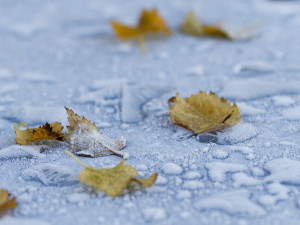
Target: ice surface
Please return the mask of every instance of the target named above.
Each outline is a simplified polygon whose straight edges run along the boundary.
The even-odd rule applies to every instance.
[[[300,130],[299,126],[300,80],[299,51],[299,23],[300,1],[276,1],[254,0],[247,1],[227,0],[182,1],[176,0],[171,2],[155,0],[146,1],[99,1],[95,0],[77,1],[25,1],[0,1],[0,165],[0,187],[8,190],[18,199],[18,207],[0,219],[0,224],[44,224],[70,225],[77,224],[120,224],[124,225],[141,224],[223,224],[299,224],[299,162]],[[127,140],[124,152],[131,154],[125,164],[134,166],[143,178],[158,172],[158,179],[152,187],[124,193],[116,199],[77,181],[82,168],[63,152],[71,149],[68,141],[58,144],[15,146],[13,126],[22,121],[33,128],[48,122],[60,121],[65,128],[68,123],[64,106],[71,108],[95,123],[100,132],[112,138],[123,137]],[[168,99],[178,92],[182,96],[189,96],[200,91],[212,91],[240,107],[242,119],[237,125],[219,132],[196,135],[184,128],[174,125],[169,118]],[[198,38],[175,32],[189,9],[194,9],[204,23],[213,24],[220,22],[244,27],[256,20],[260,21],[260,35],[243,43],[211,38]],[[109,26],[112,19],[132,25],[137,22],[140,10],[156,8],[174,32],[172,36],[145,38],[146,52],[142,54],[137,40],[119,41]],[[110,155],[102,158],[78,157],[84,164],[97,168],[111,168],[120,162],[120,156]]]
[[[266,211],[260,206],[249,199],[250,195],[250,193],[246,190],[237,190],[233,191],[230,191],[216,194],[199,201],[195,202],[195,207],[199,210],[221,210],[226,212],[230,214],[236,214],[242,216],[262,216],[266,214]]]
[[[50,223],[45,222],[41,220],[35,219],[13,218],[7,216],[0,220],[0,225],[21,225],[19,224],[26,225],[50,225]]]

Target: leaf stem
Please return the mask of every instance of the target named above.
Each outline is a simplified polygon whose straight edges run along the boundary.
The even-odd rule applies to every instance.
[[[63,151],[67,154],[72,158],[79,164],[85,168],[90,168],[84,164],[70,152],[66,150],[67,151]]]

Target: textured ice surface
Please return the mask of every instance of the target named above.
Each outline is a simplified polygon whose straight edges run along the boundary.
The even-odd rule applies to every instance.
[[[25,169],[22,173],[22,175],[25,180],[35,180],[40,182],[45,185],[50,185],[59,186],[70,185],[78,183],[78,178],[74,172],[67,167],[61,165],[51,164],[45,164]]]
[[[18,200],[18,207],[0,220],[0,224],[49,224],[54,225],[93,224],[175,224],[273,224],[299,224],[300,199],[299,194],[300,129],[299,112],[300,99],[299,32],[300,1],[235,0],[147,1],[101,1],[97,0],[75,1],[70,0],[52,1],[25,0],[0,1],[0,176],[0,188],[8,189]],[[31,126],[39,126],[46,122],[61,121],[65,128],[68,123],[64,105],[95,122],[100,132],[110,137],[124,137],[127,142],[124,151],[131,155],[125,163],[136,167],[142,178],[157,172],[158,178],[155,185],[149,188],[132,192],[127,191],[117,198],[111,198],[103,193],[78,182],[78,176],[82,167],[63,152],[71,149],[69,143],[20,146],[16,145],[13,126],[22,121]],[[221,132],[196,135],[185,129],[172,124],[169,116],[168,99],[178,92],[183,96],[189,96],[200,91],[212,91],[238,104],[243,119],[236,125]],[[142,8],[157,8],[174,32],[172,37],[146,38],[146,53],[141,55],[139,43],[135,41],[122,42],[115,38],[109,23],[113,19],[129,24],[135,24]],[[178,33],[176,30],[190,8],[194,10],[202,21],[210,24],[221,22],[243,27],[256,21],[260,21],[260,34],[247,42],[234,42],[210,38],[197,38]],[[122,158],[113,155],[99,158],[79,157],[84,164],[98,168],[108,168],[118,164]],[[27,171],[29,179],[22,177]]]

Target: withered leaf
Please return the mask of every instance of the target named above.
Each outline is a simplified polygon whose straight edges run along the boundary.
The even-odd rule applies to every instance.
[[[10,197],[10,193],[8,191],[0,189],[0,216],[4,213],[9,209],[15,208],[17,204],[16,199]]]
[[[145,35],[149,33],[158,34],[162,34],[171,35],[172,31],[167,27],[166,23],[162,17],[161,17],[156,9],[152,9],[154,10],[142,10],[138,23],[136,26],[127,26],[113,20],[111,23],[112,27],[115,32],[116,36],[121,39],[124,39],[139,38],[141,42],[142,48],[144,47],[144,39]]]
[[[248,26],[244,27],[236,27],[229,25],[222,24],[208,25],[202,24],[196,17],[195,15],[191,10],[187,15],[184,21],[180,27],[180,31],[187,34],[195,36],[209,36],[222,38],[230,40],[236,40],[238,41],[247,40],[257,35],[258,31],[258,24],[254,23]]]
[[[64,151],[69,155],[81,165],[85,168],[80,171],[79,178],[80,182],[94,187],[101,191],[102,191],[111,196],[115,197],[121,194],[123,190],[133,183],[139,185],[144,188],[152,186],[156,180],[157,174],[155,173],[145,179],[140,179],[135,177],[138,176],[137,170],[131,166],[124,164],[125,160],[122,160],[119,164],[112,168],[96,169],[85,165],[81,162],[73,155],[69,151]]]
[[[47,123],[37,128],[29,128],[26,124],[21,122],[16,126],[14,126],[14,131],[15,129],[16,136],[15,140],[17,144],[24,145],[26,145],[32,141],[49,139],[54,140],[64,141],[65,140],[65,136],[61,131],[63,130],[63,126],[58,122],[51,123],[51,124]],[[22,125],[25,126],[27,130],[22,130],[18,128]]]
[[[114,154],[122,156],[127,159],[128,154],[119,151],[125,147],[126,141],[123,137],[114,139],[112,139],[104,134],[100,133],[95,125],[93,124],[87,119],[85,117],[81,118],[78,114],[75,114],[72,110],[65,107],[68,115],[69,126],[67,126],[69,133],[68,135],[70,140],[71,146],[74,151],[77,155],[83,156],[96,157],[105,156]]]
[[[217,97],[213,92],[207,93],[199,91],[199,93],[187,98],[182,98],[177,92],[176,97],[169,98],[169,106],[171,111],[169,115],[173,123],[191,130],[196,134],[204,132],[220,130],[233,125],[240,121],[240,113],[238,108],[235,104],[231,105],[226,99]]]

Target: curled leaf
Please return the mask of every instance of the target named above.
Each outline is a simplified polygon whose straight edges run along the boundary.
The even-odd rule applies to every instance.
[[[49,139],[54,140],[64,141],[65,140],[65,136],[61,131],[63,130],[63,126],[58,122],[51,123],[51,124],[47,123],[37,128],[29,128],[26,124],[21,122],[16,126],[14,126],[14,131],[15,129],[16,136],[15,140],[17,144],[24,145],[26,145],[32,141]],[[22,125],[25,126],[27,130],[22,130],[18,128]]]
[[[115,197],[121,194],[125,188],[127,188],[131,183],[138,184],[144,188],[152,186],[156,180],[157,174],[155,173],[145,179],[140,179],[135,177],[139,175],[133,167],[124,164],[125,160],[122,160],[119,164],[112,168],[96,169],[85,165],[81,162],[73,155],[69,151],[64,151],[69,155],[81,165],[85,168],[80,171],[79,178],[80,182],[94,187],[101,191],[102,191],[111,196]]]
[[[199,92],[199,93],[187,98],[182,98],[177,92],[176,97],[169,98],[169,106],[171,111],[169,115],[173,123],[191,130],[195,133],[199,133],[211,131],[220,130],[233,125],[240,121],[240,113],[237,106],[235,104],[231,105],[226,99],[217,97],[214,93],[210,92],[209,94],[203,92]]]
[[[196,17],[195,15],[191,10],[187,15],[184,21],[180,27],[180,31],[187,34],[195,36],[209,36],[222,38],[230,40],[236,40],[238,41],[247,40],[257,35],[258,31],[258,24],[256,23],[250,25],[245,27],[235,27],[230,25],[220,24],[212,25],[208,25],[202,24]]]
[[[75,114],[72,110],[65,107],[68,115],[69,126],[67,126],[69,133],[68,135],[70,140],[71,146],[77,155],[93,157],[97,157],[110,155],[114,154],[122,156],[127,159],[128,154],[119,151],[124,148],[126,143],[125,139],[123,137],[114,139],[112,139],[104,134],[100,133],[95,125],[90,122],[89,120],[84,117],[82,118],[77,114]]]
[[[0,216],[4,213],[9,209],[12,209],[16,207],[17,203],[15,198],[10,198],[10,193],[8,191],[0,189]]]

